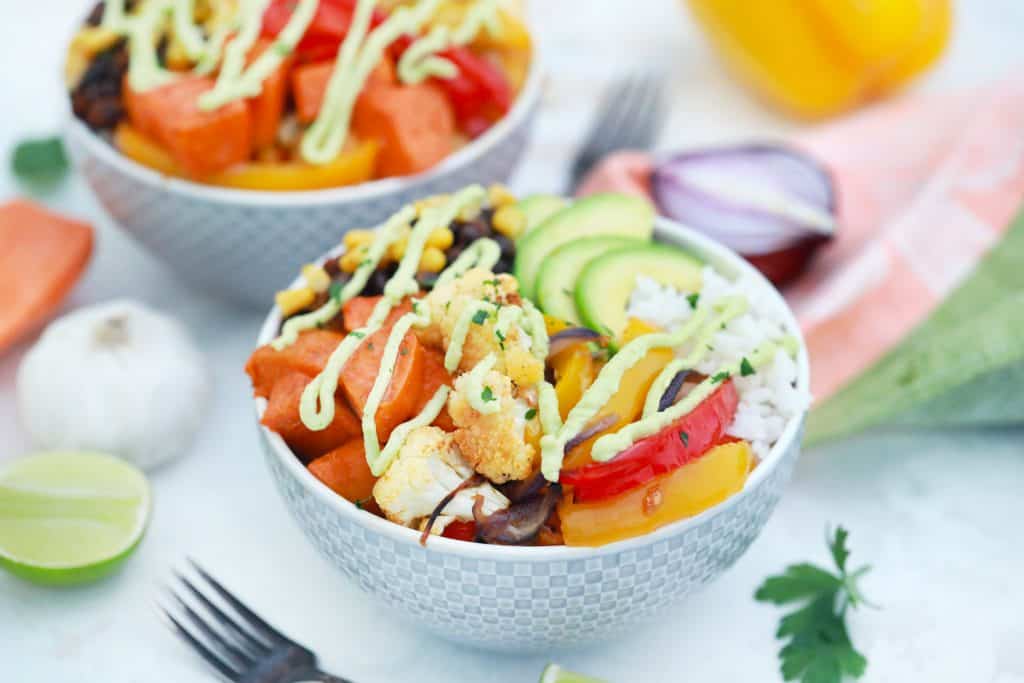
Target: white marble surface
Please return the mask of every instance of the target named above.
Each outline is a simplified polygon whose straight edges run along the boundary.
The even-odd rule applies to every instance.
[[[773,632],[778,613],[750,599],[758,580],[793,560],[825,560],[822,534],[827,521],[850,527],[854,561],[875,564],[865,588],[884,609],[855,614],[855,638],[870,659],[868,681],[1024,683],[1024,537],[1020,530],[1024,476],[1024,431],[878,435],[807,453],[779,510],[748,554],[715,585],[618,643],[524,659],[472,652],[425,635],[377,607],[316,555],[284,512],[259,457],[241,366],[255,336],[259,315],[230,310],[190,292],[116,230],[77,180],[46,200],[53,206],[93,221],[99,230],[98,250],[91,270],[68,304],[72,306],[130,294],[182,317],[200,341],[216,377],[216,399],[206,427],[192,454],[152,475],[156,508],[147,539],[119,576],[97,585],[69,590],[42,589],[0,574],[0,680],[16,683],[203,681],[214,679],[159,623],[151,606],[161,584],[186,554],[200,560],[280,627],[323,654],[324,665],[361,683],[478,681],[533,682],[548,659],[616,681],[777,681]],[[536,1],[539,39],[552,74],[536,142],[515,184],[521,191],[559,188],[565,163],[603,79],[632,64],[657,63],[668,71],[674,84],[675,112],[662,141],[665,148],[701,142],[783,135],[794,127],[760,108],[722,74],[673,0]],[[65,115],[57,76],[62,42],[82,7],[78,0],[0,0],[0,90],[5,107],[0,123],[0,150],[26,134],[46,134],[58,128]],[[993,78],[1024,61],[1024,6],[1017,0],[961,0],[955,41],[943,64],[918,87],[929,89],[969,86]],[[26,452],[28,445],[17,427],[12,381],[22,348],[0,357],[0,461]],[[5,164],[0,175],[0,200],[18,192]]]

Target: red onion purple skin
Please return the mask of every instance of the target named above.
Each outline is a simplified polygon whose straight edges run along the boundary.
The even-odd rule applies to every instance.
[[[783,190],[835,216],[836,199],[833,181],[828,171],[806,155],[783,147],[766,145],[748,145],[683,153],[665,160],[656,167],[652,179],[652,193],[662,213],[718,240],[745,256],[775,284],[781,286],[791,281],[805,270],[817,249],[830,240],[831,236],[787,218],[758,209],[736,204],[687,184],[679,170],[681,164],[712,163],[733,164],[739,177],[751,174],[751,164],[760,164],[755,173],[777,185],[784,174],[788,185]],[[757,248],[758,243],[767,244],[766,248]]]
[[[588,328],[582,327],[572,327],[560,331],[551,336],[549,342],[549,357],[556,355],[570,346],[577,343],[588,341],[595,341],[600,339],[601,335],[597,332]]]

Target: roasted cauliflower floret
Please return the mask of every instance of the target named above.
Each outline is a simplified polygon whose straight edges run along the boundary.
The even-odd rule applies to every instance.
[[[473,407],[467,392],[479,390],[470,386],[470,378],[464,375],[456,379],[448,404],[448,411],[456,427],[453,438],[463,458],[479,473],[496,483],[525,479],[535,470],[539,462],[538,438],[540,428],[535,409],[530,402],[533,394],[526,392],[517,398],[509,377],[493,370],[484,376],[483,385],[487,402],[498,401],[498,411],[483,415]]]
[[[420,338],[426,345],[447,350],[452,340],[457,323],[465,310],[475,301],[484,301],[498,306],[519,305],[522,301],[518,292],[518,284],[514,277],[506,274],[497,275],[487,269],[475,268],[469,270],[461,277],[434,289],[425,300],[430,309],[430,325],[419,331]],[[494,353],[497,359],[496,369],[508,375],[517,385],[526,386],[534,384],[543,378],[543,362],[530,353],[530,338],[519,324],[512,324],[506,332],[499,334],[496,315],[488,314],[470,324],[463,346],[463,350],[458,372],[468,371],[489,354]]]
[[[405,526],[418,527],[433,511],[444,497],[473,475],[473,470],[459,454],[451,435],[435,427],[421,427],[410,434],[395,460],[375,485],[373,491],[374,498],[388,519]],[[432,531],[439,534],[452,519],[473,520],[472,508],[477,494],[484,498],[483,510],[486,515],[509,506],[509,500],[488,483],[459,492],[445,508],[444,513],[435,523]]]

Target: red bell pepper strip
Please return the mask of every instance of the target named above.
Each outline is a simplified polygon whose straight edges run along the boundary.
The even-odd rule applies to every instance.
[[[444,537],[471,542],[475,540],[476,534],[476,523],[473,521],[452,520],[445,528],[442,534]]]
[[[734,384],[728,379],[692,411],[658,433],[638,441],[608,462],[589,464],[575,470],[564,471],[560,475],[560,483],[573,487],[576,502],[588,502],[609,498],[641,485],[659,475],[670,472],[698,459],[706,452],[726,438],[724,433],[733,420],[739,400]]]
[[[296,47],[296,56],[301,61],[317,61],[334,57],[348,32],[355,10],[356,0],[320,0],[316,12],[305,33]],[[273,0],[263,15],[262,35],[266,37],[276,37],[288,22],[295,8],[296,0]],[[375,9],[371,21],[371,29],[380,25],[387,17],[386,13]]]
[[[512,88],[500,69],[484,58],[463,47],[453,47],[440,52],[439,56],[449,59],[458,69],[458,74],[452,79],[437,79],[437,83],[445,90],[453,106],[459,126],[469,137],[477,137],[509,111],[512,101]]]

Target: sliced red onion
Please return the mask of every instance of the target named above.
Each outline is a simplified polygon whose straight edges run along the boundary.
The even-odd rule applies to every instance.
[[[597,332],[588,328],[580,327],[574,327],[561,330],[550,337],[549,356],[553,356],[565,350],[576,343],[600,339],[601,335]]]
[[[561,488],[557,483],[546,487],[541,494],[522,502],[514,503],[505,509],[499,510],[488,516],[483,514],[483,496],[476,496],[472,512],[477,525],[477,534],[479,539],[491,544],[514,545],[528,542],[536,536],[550,516],[561,497]]]
[[[682,153],[659,162],[653,174],[652,191],[662,213],[715,239],[750,259],[776,284],[789,280],[801,271],[816,248],[832,237],[836,227],[836,201],[833,181],[828,171],[806,155],[785,147],[766,145],[748,145]]]
[[[498,487],[501,492],[513,503],[527,499],[537,494],[544,486],[547,482],[542,473],[538,471],[525,480],[513,481],[508,482]]]
[[[619,419],[618,415],[614,413],[610,413],[587,425],[583,430],[573,437],[565,444],[564,449],[565,455],[569,453],[584,442],[600,432],[614,425]]]
[[[481,485],[487,480],[479,473],[475,473],[462,482],[454,489],[448,493],[440,500],[431,513],[425,525],[420,538],[420,544],[425,546],[430,536],[433,526],[437,519],[456,496],[461,491]]]
[[[690,370],[683,369],[676,373],[673,377],[660,398],[658,406],[658,413],[666,410],[674,404],[683,385],[687,377],[690,373]]]

